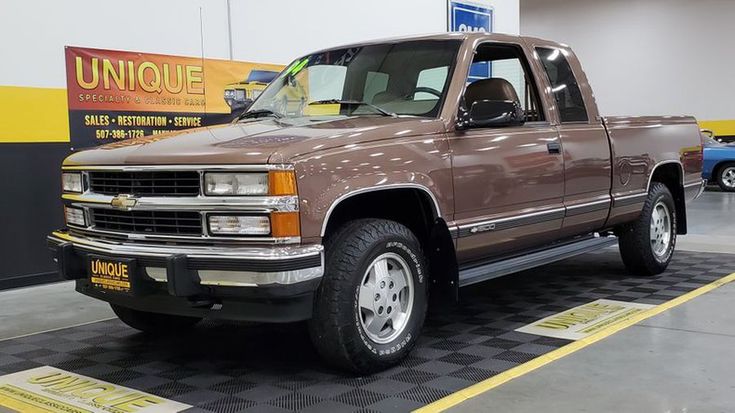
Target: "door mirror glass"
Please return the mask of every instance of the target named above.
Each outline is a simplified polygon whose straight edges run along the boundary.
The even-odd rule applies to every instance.
[[[473,102],[469,112],[460,113],[458,127],[461,129],[487,127],[496,127],[519,126],[525,122],[525,113],[518,102],[499,100],[482,100]]]

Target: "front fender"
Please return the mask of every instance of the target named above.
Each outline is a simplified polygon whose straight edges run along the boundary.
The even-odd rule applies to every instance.
[[[449,221],[453,215],[453,198],[450,153],[446,139],[441,135],[433,138],[421,137],[394,139],[387,141],[374,142],[366,146],[355,145],[312,155],[304,159],[294,162],[296,173],[300,201],[302,240],[306,242],[317,241],[323,236],[330,215],[339,203],[361,193],[396,188],[415,188],[425,192],[431,197],[436,215]]]

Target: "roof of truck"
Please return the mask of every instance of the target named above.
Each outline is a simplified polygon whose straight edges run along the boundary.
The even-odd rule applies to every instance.
[[[385,38],[373,39],[360,42],[350,43],[322,49],[314,53],[330,50],[353,47],[358,47],[372,44],[391,43],[418,40],[449,40],[453,39],[465,41],[468,40],[473,41],[479,39],[484,39],[492,41],[505,41],[536,40],[545,43],[554,43],[561,47],[569,47],[564,44],[530,36],[524,36],[500,33],[470,32],[443,32],[439,33],[391,37]]]

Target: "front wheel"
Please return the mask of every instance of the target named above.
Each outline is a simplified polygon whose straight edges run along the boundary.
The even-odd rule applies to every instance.
[[[147,312],[142,311],[120,306],[115,304],[110,304],[113,311],[118,317],[122,321],[127,325],[133,328],[149,334],[161,334],[179,331],[190,327],[202,320],[200,318]]]
[[[396,222],[378,219],[361,219],[346,224],[328,239],[326,245],[326,271],[315,300],[313,317],[309,323],[310,335],[315,346],[323,358],[337,367],[362,374],[372,373],[394,365],[406,356],[417,340],[425,317],[427,302],[427,270],[420,243],[408,228]]]
[[[735,163],[728,163],[721,167],[718,172],[717,177],[717,183],[722,190],[728,192],[735,192]]]
[[[676,242],[676,236],[677,226],[675,204],[672,194],[664,184],[655,181],[652,185],[640,216],[636,221],[623,227],[619,234],[619,247],[622,259],[627,269],[634,274],[647,275],[654,275],[662,273],[667,267],[672,257]]]

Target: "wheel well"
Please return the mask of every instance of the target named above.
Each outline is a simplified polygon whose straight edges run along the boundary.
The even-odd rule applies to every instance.
[[[381,190],[358,194],[342,200],[329,215],[324,235],[326,239],[339,228],[350,221],[363,218],[375,218],[386,219],[401,223],[411,230],[420,242],[429,266],[432,299],[446,299],[454,301],[457,299],[458,271],[454,245],[447,225],[435,209],[433,200],[425,191],[415,188],[398,188]]]
[[[676,208],[677,228],[677,234],[687,234],[686,206],[685,194],[683,184],[683,174],[681,165],[677,163],[667,163],[656,167],[651,176],[651,182],[659,182],[665,184],[673,196]]]

